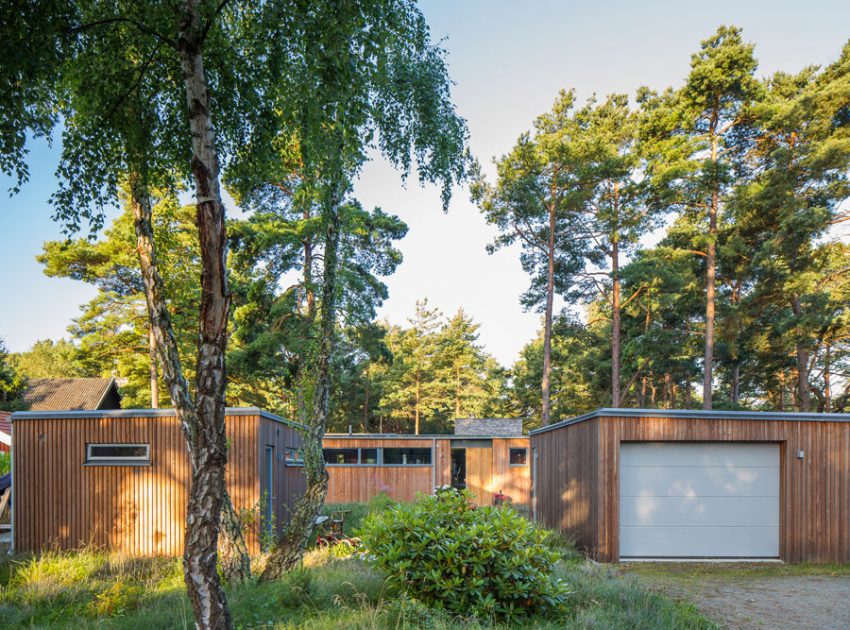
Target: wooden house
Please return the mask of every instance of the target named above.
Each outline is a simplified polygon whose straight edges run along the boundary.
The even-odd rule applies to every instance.
[[[792,562],[850,563],[850,414],[784,413],[725,411],[676,411],[629,409],[603,409],[531,432],[534,508],[538,520],[569,535],[596,560],[608,562],[629,559],[775,559]]]
[[[75,411],[19,412],[12,415],[13,439],[13,539],[16,552],[28,552],[50,547],[65,549],[91,545],[137,556],[182,554],[185,514],[190,478],[190,469],[186,441],[173,410],[117,410],[113,411]],[[258,552],[260,544],[260,527],[278,531],[286,523],[289,508],[307,486],[301,459],[301,435],[296,424],[255,408],[229,408],[225,417],[228,445],[227,485],[234,507],[257,511],[257,524],[246,531],[250,551]]]
[[[457,421],[455,434],[421,435],[391,434],[326,434],[323,444],[325,461],[329,475],[328,503],[366,502],[382,492],[401,502],[413,500],[417,494],[431,494],[438,486],[452,486],[470,491],[478,505],[490,505],[497,493],[505,494],[514,504],[529,504],[530,478],[528,437],[522,436],[521,420],[483,419],[462,419]]]

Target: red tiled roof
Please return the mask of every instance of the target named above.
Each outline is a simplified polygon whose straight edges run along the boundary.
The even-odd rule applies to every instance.
[[[0,411],[0,432],[7,433],[5,434],[11,435],[11,424],[10,420],[11,412],[4,411]]]

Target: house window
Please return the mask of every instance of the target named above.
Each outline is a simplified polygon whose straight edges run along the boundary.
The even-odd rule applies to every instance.
[[[150,464],[150,446],[146,443],[88,443],[86,447],[86,463],[91,464]]]
[[[325,463],[332,465],[354,465],[358,464],[358,448],[325,448],[323,450]]]
[[[304,464],[303,450],[290,447],[285,448],[285,463],[288,465],[300,465]]]
[[[528,464],[527,459],[527,448],[510,448],[509,455],[509,462],[511,466],[525,466]]]
[[[431,465],[431,448],[383,448],[383,463],[386,465]]]
[[[361,448],[360,451],[360,464],[367,465],[378,465],[378,448]]]

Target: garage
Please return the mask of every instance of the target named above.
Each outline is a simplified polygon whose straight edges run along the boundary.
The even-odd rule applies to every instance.
[[[687,443],[665,442],[625,443],[620,447],[620,486],[619,499],[621,559],[640,558],[779,558],[780,452],[778,443]]]
[[[777,559],[786,563],[850,563],[850,414],[723,410],[673,410],[604,408],[531,431],[533,516],[536,520],[570,538],[585,554],[597,561],[711,559]]]

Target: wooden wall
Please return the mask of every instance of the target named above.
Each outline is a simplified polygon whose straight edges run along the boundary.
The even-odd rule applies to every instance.
[[[99,417],[95,411],[92,418],[76,414],[72,417],[23,418],[13,421],[14,464],[14,535],[16,551],[31,551],[50,546],[68,549],[90,544],[133,555],[178,555],[182,553],[185,513],[190,476],[186,443],[176,417],[160,413],[134,416],[125,413],[118,417]],[[258,433],[260,425],[260,415],[237,415],[227,417],[227,438],[230,445],[227,484],[235,508],[254,508],[260,499]],[[150,444],[151,464],[142,466],[85,465],[86,443],[137,442]],[[257,531],[249,531],[247,537],[251,551],[258,551]]]
[[[328,503],[366,502],[382,491],[398,501],[412,501],[418,493],[431,494],[434,486],[451,484],[451,439],[353,437],[326,437],[323,444],[325,448],[380,448],[384,447],[427,448],[434,446],[433,466],[390,466],[328,465],[329,481]],[[509,447],[529,448],[528,437],[513,438],[493,438],[491,448],[467,448],[467,488],[476,495],[475,502],[481,505],[491,505],[493,494],[501,490],[517,504],[528,504],[530,500],[530,470],[531,454],[529,449],[527,466],[509,466]],[[470,438],[460,436],[464,441]]]
[[[780,444],[780,558],[786,562],[850,563],[850,423],[837,421],[754,419],[733,419],[715,415],[710,418],[628,417],[605,417],[595,418],[532,436],[532,446],[539,449],[538,480],[538,514],[543,522],[568,532],[599,561],[619,560],[619,447],[621,442],[635,441],[736,442],[772,442]],[[795,456],[800,449],[806,454],[802,460]],[[575,457],[582,461],[570,462]]]
[[[367,502],[382,492],[398,501],[412,501],[418,493],[431,494],[435,483],[435,472],[432,465],[371,466],[367,465],[328,465],[327,469],[329,476],[329,487],[327,503],[348,503]],[[429,439],[380,439],[325,438],[323,444],[324,448],[389,448],[393,447],[414,448],[432,448],[434,442]]]
[[[531,436],[531,462],[537,449],[537,478],[532,481],[536,494],[536,518],[548,527],[562,531],[572,538],[578,547],[594,557],[598,557],[598,515],[599,497],[598,474],[599,461],[598,433],[596,421],[592,420],[571,426]]]
[[[280,534],[289,520],[289,514],[296,501],[303,495],[306,489],[306,478],[304,466],[286,462],[286,448],[300,448],[302,443],[301,434],[293,427],[266,417],[260,417],[259,422],[259,439],[257,443],[257,458],[259,469],[260,495],[272,496],[277,533]],[[266,446],[273,446],[275,455],[274,474],[274,486],[269,493],[265,456]]]

